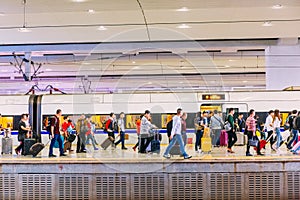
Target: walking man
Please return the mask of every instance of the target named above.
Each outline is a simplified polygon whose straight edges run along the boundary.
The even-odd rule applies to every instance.
[[[172,147],[175,145],[175,144],[177,140],[180,146],[180,150],[182,155],[183,155],[184,159],[189,159],[193,156],[188,155],[185,151],[184,144],[182,138],[181,131],[182,133],[182,122],[181,118],[182,114],[182,110],[183,109],[179,108],[177,110],[177,115],[173,117],[173,126],[170,139],[172,139],[171,140],[163,156],[164,157],[168,159],[171,157],[169,153]]]

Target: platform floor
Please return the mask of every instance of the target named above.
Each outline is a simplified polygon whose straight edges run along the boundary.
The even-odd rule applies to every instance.
[[[106,150],[104,150],[99,147],[99,150],[94,150],[92,145],[87,145],[87,153],[77,153],[74,151],[70,153],[66,152],[67,156],[65,157],[48,158],[49,146],[46,147],[37,157],[33,158],[29,155],[25,156],[17,155],[14,152],[13,155],[5,155],[5,154],[0,157],[0,163],[34,162],[39,161],[61,162],[62,161],[75,163],[73,162],[92,162],[90,161],[98,162],[150,162],[154,162],[152,161],[161,162],[167,160],[162,155],[165,149],[166,149],[166,145],[162,145],[160,154],[153,153],[143,154],[137,153],[137,151],[133,151],[132,146],[134,145],[127,145],[128,150],[121,150],[119,146],[114,149],[110,147]],[[270,150],[269,144],[266,146],[266,150],[261,151],[266,155],[262,156],[257,156],[252,147],[251,152],[254,156],[249,157],[245,156],[246,146],[234,146],[233,149],[236,153],[227,153],[227,148],[225,147],[213,148],[210,153],[199,153],[194,151],[194,145],[187,145],[186,149],[188,153],[193,156],[190,160],[196,161],[213,162],[228,162],[242,160],[256,161],[269,160],[267,161],[291,160],[300,161],[300,155],[293,155],[291,152],[287,151],[285,144],[280,148],[281,152],[280,154],[276,152]],[[169,160],[174,161],[179,160],[183,160],[183,158],[178,156],[174,156]],[[59,151],[55,147],[54,152],[55,155],[59,155]],[[76,145],[73,145],[73,149],[76,150]]]

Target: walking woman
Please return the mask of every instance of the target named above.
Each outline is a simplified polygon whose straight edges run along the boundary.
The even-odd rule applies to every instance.
[[[277,108],[274,112],[273,123],[274,131],[276,134],[277,141],[276,145],[276,149],[275,149],[277,153],[280,153],[279,146],[280,148],[280,144],[282,140],[281,131],[280,133],[280,128],[281,120],[282,120],[280,116],[280,112]]]

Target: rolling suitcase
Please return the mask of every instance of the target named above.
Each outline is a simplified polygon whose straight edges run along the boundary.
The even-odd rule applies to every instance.
[[[103,148],[105,150],[111,145],[114,140],[113,137],[109,136],[111,137],[106,138],[100,146],[102,147],[100,148]]]
[[[70,134],[67,140],[71,143],[76,139],[76,135],[74,134]]]
[[[237,139],[237,143],[236,141],[235,145],[240,146],[244,146],[245,144],[245,135],[241,132],[236,132]]]
[[[155,140],[155,139],[151,141],[151,152],[159,154],[160,152],[160,141],[159,140]]]
[[[204,152],[211,152],[212,148],[212,142],[211,138],[201,138],[201,150]]]
[[[225,130],[221,130],[220,141],[220,146],[227,146],[228,144],[228,135],[226,131]]]
[[[28,138],[24,139],[24,155],[30,155],[31,153],[30,154],[30,149],[36,142],[36,140],[32,138]]]
[[[12,138],[8,138],[4,137],[2,139],[2,150],[1,154],[12,154],[12,145],[13,141]]]
[[[30,147],[29,153],[34,157],[35,157],[44,149],[46,145],[48,145],[51,140],[51,138],[45,145],[42,143],[36,143]]]

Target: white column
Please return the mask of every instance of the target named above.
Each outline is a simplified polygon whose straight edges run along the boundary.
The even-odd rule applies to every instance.
[[[300,86],[300,45],[298,44],[296,45],[274,46],[270,46],[266,49],[265,53],[266,57],[266,90],[282,90],[288,87],[293,86]]]

